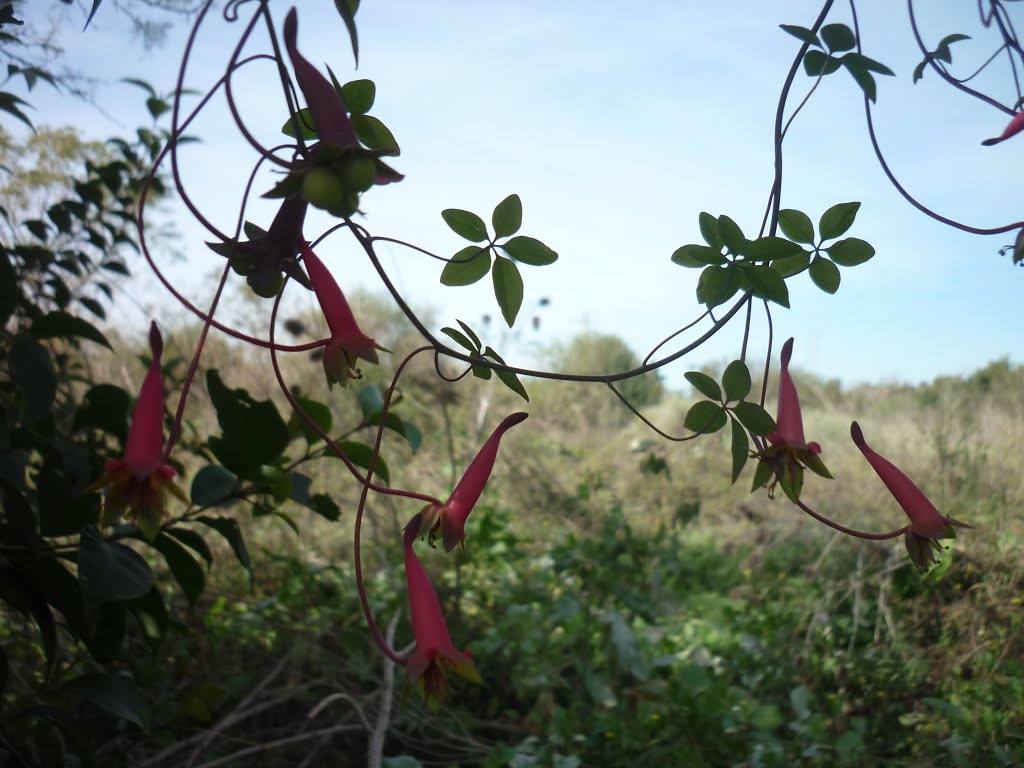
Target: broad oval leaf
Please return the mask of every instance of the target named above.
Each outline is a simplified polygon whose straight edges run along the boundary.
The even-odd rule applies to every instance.
[[[774,236],[765,236],[749,242],[746,247],[745,254],[748,258],[757,261],[769,261],[794,257],[804,252],[801,246],[785,238]]]
[[[351,116],[351,121],[358,138],[366,147],[386,156],[398,156],[402,152],[393,134],[380,120],[372,116],[356,114]]]
[[[161,532],[152,543],[153,547],[163,555],[170,570],[191,605],[195,605],[205,587],[205,575],[203,569],[185,546],[170,536],[165,532]]]
[[[802,41],[815,46],[821,47],[818,37],[809,29],[801,26],[793,25],[783,24],[779,27],[784,31]]]
[[[827,210],[820,216],[819,231],[822,240],[827,240],[837,238],[844,234],[853,224],[862,203],[856,202],[836,204]]]
[[[739,290],[739,279],[733,274],[734,268],[730,266],[709,266],[701,273],[696,290],[697,301],[705,305],[710,309],[727,301]]]
[[[699,371],[689,371],[684,374],[684,378],[700,393],[713,400],[717,400],[721,399],[721,389],[718,383],[711,377]]]
[[[448,286],[463,286],[475,283],[481,279],[490,271],[492,258],[489,247],[484,246],[470,246],[457,252],[443,269],[440,279],[441,283]]]
[[[733,360],[726,368],[723,374],[722,383],[727,401],[740,401],[749,393],[752,383],[751,376],[745,363],[740,360]]]
[[[149,592],[154,582],[153,573],[143,557],[128,547],[118,543],[105,540],[92,526],[82,529],[77,560],[79,581],[86,604],[96,608],[104,603],[125,601],[140,597]]]
[[[516,261],[535,266],[544,266],[555,262],[559,255],[543,243],[535,238],[524,236],[517,236],[498,246]]]
[[[710,265],[724,265],[729,260],[719,251],[712,247],[695,244],[689,244],[678,248],[672,255],[671,260],[678,265],[691,268],[696,267],[704,267]]]
[[[736,222],[726,215],[721,215],[718,219],[718,233],[723,242],[728,249],[730,253],[737,254],[743,252],[746,240],[742,231]]]
[[[851,237],[838,241],[826,250],[831,260],[840,266],[851,267],[861,264],[872,258],[876,254],[873,246],[861,239]]]
[[[851,50],[856,46],[856,39],[852,30],[844,24],[837,23],[826,25],[820,29],[820,33],[821,37],[825,44],[831,52],[843,52]]]
[[[720,251],[724,244],[718,232],[718,222],[717,218],[706,212],[699,213],[699,226],[701,234],[707,244],[717,251]]]
[[[771,267],[785,278],[787,278],[800,272],[807,268],[810,262],[811,254],[805,251],[800,251],[802,252],[794,256],[776,260],[771,263]]]
[[[480,350],[479,346],[474,346],[470,340],[461,332],[451,327],[442,327],[441,332],[445,334],[458,344],[466,349],[470,352],[479,352]]]
[[[373,458],[373,449],[368,445],[352,441],[342,441],[339,446],[349,460],[361,468],[368,469]],[[384,459],[378,455],[374,467],[374,471],[385,483],[390,484],[390,471]]]
[[[353,114],[366,114],[372,107],[375,100],[376,90],[375,83],[368,79],[359,79],[344,84],[341,88],[341,96],[347,110]]]
[[[459,209],[446,209],[440,214],[448,226],[458,235],[472,242],[483,242],[488,240],[488,235],[485,223],[479,216],[471,212]]]
[[[776,424],[773,418],[758,404],[744,401],[737,404],[732,410],[746,429],[754,435],[765,436],[775,432]]]
[[[813,225],[809,217],[803,212],[793,209],[784,209],[779,211],[778,222],[783,232],[789,239],[799,243],[814,244],[814,232]]]
[[[789,299],[788,288],[783,277],[772,267],[760,265],[753,265],[744,268],[744,274],[749,282],[755,294],[760,297],[774,302],[784,307],[789,308]]]
[[[520,229],[522,221],[522,205],[518,194],[511,194],[496,206],[492,214],[492,224],[496,237],[505,237],[513,235]]]
[[[329,434],[333,425],[333,415],[328,405],[299,395],[296,400],[306,418],[296,410],[292,414],[290,425],[293,434],[301,433],[309,445],[315,443],[322,439],[319,433],[312,428],[306,420],[307,417],[318,427],[321,432]]]
[[[237,482],[236,475],[223,466],[212,464],[201,468],[193,478],[190,494],[193,503],[201,507],[206,507],[221,504],[230,499]]]
[[[840,272],[837,266],[832,262],[826,258],[818,256],[811,262],[809,270],[810,277],[817,287],[829,294],[835,294],[840,286],[841,278]]]
[[[237,522],[233,518],[225,517],[219,517],[199,516],[195,521],[211,528],[219,533],[230,545],[238,561],[247,572],[249,577],[250,585],[254,582],[254,571],[243,534]]]
[[[727,415],[721,405],[708,401],[701,401],[694,404],[688,411],[684,420],[684,427],[692,432],[710,434],[718,431],[724,427],[727,421]]]
[[[840,63],[838,59],[815,50],[810,50],[805,54],[803,62],[806,74],[812,77],[817,77],[831,74],[837,71],[840,67]]]
[[[517,266],[512,260],[501,257],[496,257],[492,271],[492,279],[494,294],[502,313],[503,317],[510,328],[513,326],[522,304],[524,290],[523,281]]]

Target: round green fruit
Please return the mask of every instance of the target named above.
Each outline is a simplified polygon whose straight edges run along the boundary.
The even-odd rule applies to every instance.
[[[324,167],[314,167],[304,174],[302,185],[302,197],[314,206],[321,209],[328,210],[339,206],[344,202],[346,191],[344,186],[336,174]]]
[[[256,275],[251,275],[246,279],[255,294],[264,298],[275,298],[281,291],[283,287],[284,281],[283,275],[279,272],[275,272],[263,279],[254,279]]]
[[[364,155],[354,155],[341,161],[338,175],[345,188],[351,190],[364,191],[368,189],[375,183],[377,175],[377,167],[373,159]]]

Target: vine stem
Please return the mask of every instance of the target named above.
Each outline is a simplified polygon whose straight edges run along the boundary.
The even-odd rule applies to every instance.
[[[824,524],[842,533],[858,538],[877,541],[893,539],[906,533],[911,529],[909,525],[887,533],[873,533],[860,531],[848,528],[829,519],[818,513],[797,498],[795,504],[804,512],[819,522]]]

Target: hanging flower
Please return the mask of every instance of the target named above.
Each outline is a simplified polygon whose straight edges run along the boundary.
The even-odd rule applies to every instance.
[[[408,680],[422,689],[426,704],[434,710],[440,705],[446,695],[448,686],[446,672],[450,671],[474,683],[480,683],[480,678],[469,653],[456,649],[450,638],[437,594],[424,567],[412,548],[419,529],[414,520],[406,529],[404,537],[404,558],[412,625],[416,644],[415,649],[407,661]]]
[[[374,364],[378,363],[377,350],[389,351],[365,335],[359,328],[343,293],[331,274],[311,249],[304,241],[300,241],[299,248],[312,285],[322,309],[332,337],[324,348],[322,361],[329,385],[337,383],[345,386],[349,378],[358,378],[360,374],[355,366],[358,358]]]
[[[297,13],[294,7],[286,15],[283,31],[284,42],[295,72],[297,82],[306,100],[311,117],[321,142],[343,148],[358,146],[358,140],[341,96],[330,81],[326,78],[307,60],[297,50]]]
[[[450,552],[465,540],[465,523],[484,490],[494,464],[501,439],[507,430],[525,420],[529,415],[524,412],[517,412],[505,418],[494,431],[474,458],[449,498],[442,506],[428,505],[410,525],[416,528],[412,535],[428,532],[431,544],[440,535],[446,552]]]
[[[988,139],[983,141],[982,145],[987,146],[991,146],[999,143],[1007,139],[1024,130],[1024,109],[1013,117],[1001,135],[997,137]]]
[[[910,519],[910,526],[905,536],[905,543],[912,560],[917,567],[924,567],[929,563],[937,562],[934,552],[943,550],[937,539],[955,538],[955,527],[966,528],[974,527],[941,514],[919,488],[898,468],[868,446],[857,422],[851,422],[851,437],[872,467]]]
[[[162,352],[162,338],[154,321],[150,330],[151,363],[139,393],[128,433],[124,455],[121,459],[106,461],[103,475],[89,490],[106,489],[100,523],[105,526],[113,525],[123,516],[136,522],[147,540],[154,540],[159,532],[161,522],[166,516],[166,498],[168,490],[188,505],[190,499],[173,480],[176,473],[174,468],[162,462],[163,437],[164,397],[160,360]]]
[[[232,267],[237,273],[246,277],[247,282],[256,294],[265,298],[272,298],[278,295],[283,285],[282,271],[307,288],[311,288],[309,280],[295,259],[298,250],[297,243],[301,240],[303,224],[308,204],[302,197],[296,195],[284,199],[268,231],[264,231],[252,224],[246,223],[246,231],[250,238],[247,242],[230,241],[206,244],[215,252],[228,258]]]
[[[769,496],[773,495],[776,484],[780,485],[787,497],[796,502],[802,488],[804,467],[829,480],[831,475],[819,456],[822,447],[816,442],[807,442],[804,433],[800,402],[796,387],[789,370],[789,365],[792,355],[794,339],[790,338],[783,345],[781,350],[778,401],[775,432],[767,435],[769,446],[756,455],[760,460],[754,479],[753,491],[761,487],[769,487]]]

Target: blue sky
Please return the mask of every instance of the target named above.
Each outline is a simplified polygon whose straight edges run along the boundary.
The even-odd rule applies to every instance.
[[[810,26],[819,7],[807,2],[716,4],[651,0],[633,5],[593,1],[473,3],[365,0],[359,14],[361,63],[354,73],[346,33],[329,0],[299,2],[299,47],[314,64],[328,63],[341,80],[368,77],[378,84],[374,113],[391,127],[403,149],[394,165],[408,177],[400,184],[372,190],[364,197],[365,225],[374,233],[403,238],[446,255],[462,246],[438,215],[444,207],[466,208],[485,215],[510,192],[520,194],[525,209],[522,233],[539,237],[561,254],[552,267],[525,267],[524,317],[541,297],[551,297],[539,333],[512,340],[493,321],[484,338],[513,362],[531,363],[530,348],[586,330],[622,335],[639,354],[700,313],[693,295],[698,274],[669,262],[675,247],[700,240],[697,213],[729,214],[750,235],[757,232],[773,176],[772,125],[781,84],[799,43],[777,27],[782,23]],[[872,241],[878,255],[864,266],[844,270],[838,295],[826,296],[804,275],[790,281],[791,310],[773,310],[777,339],[795,335],[797,366],[849,383],[910,381],[968,372],[996,358],[1024,359],[1019,339],[1024,273],[996,253],[1013,235],[986,238],[959,233],[931,221],[907,205],[888,185],[869,148],[859,89],[844,71],[826,78],[786,138],[783,206],[805,210],[814,221],[830,205],[857,199],[864,205],[850,234]],[[902,4],[873,2],[860,9],[864,52],[894,68],[898,78],[880,78],[875,124],[894,169],[928,206],[981,227],[1024,219],[1019,203],[1024,137],[985,149],[978,142],[1001,131],[1006,116],[945,87],[932,72],[914,87],[909,76],[918,59]],[[122,19],[103,7],[87,33],[64,33],[70,62],[105,80],[97,94],[114,118],[42,89],[31,95],[40,121],[75,124],[99,139],[144,121],[140,92],[116,78],[142,77],[164,92],[172,87],[184,28],[153,53],[126,42]],[[224,228],[230,228],[254,156],[233,129],[225,129],[221,98],[194,127],[204,140],[181,154],[187,182],[206,211]],[[461,318],[480,330],[482,314],[499,317],[488,280],[460,290],[438,285],[439,265],[404,249],[384,247],[382,258],[413,305],[434,308],[439,327]],[[270,65],[260,63],[238,77],[236,91],[248,124],[267,143],[277,143],[286,113]],[[969,7],[950,1],[930,4],[920,23],[928,42],[958,31],[977,37],[954,48],[958,61],[977,65],[994,49]],[[172,274],[202,304],[220,260],[204,247],[205,232],[178,221],[181,262],[161,253]],[[220,73],[241,25],[225,25],[218,14],[202,34],[187,85],[202,90]],[[364,257],[341,237],[320,252],[346,290],[381,288]],[[741,326],[736,323],[666,374],[669,384],[681,383],[683,371],[738,355]],[[179,316],[152,290],[133,287],[135,299],[166,316]],[[995,77],[980,83],[1004,103],[1013,99],[1009,84]],[[800,72],[790,103],[797,104],[812,81]],[[235,311],[254,324],[252,303],[232,299]],[[838,2],[829,21],[850,23],[849,6]],[[260,204],[248,216],[268,224],[274,207]],[[765,324],[755,312],[754,349],[764,342]],[[52,13],[57,3],[31,3],[23,13]],[[273,3],[278,24],[290,5]],[[297,306],[314,306],[311,295],[297,295]],[[311,218],[305,234],[328,221]]]

